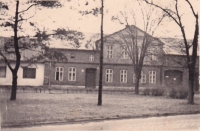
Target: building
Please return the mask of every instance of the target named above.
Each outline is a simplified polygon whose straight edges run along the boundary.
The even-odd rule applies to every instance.
[[[181,39],[168,38],[164,38],[160,40],[165,43],[164,50],[165,57],[165,61],[163,63],[163,71],[164,75],[163,78],[164,82],[163,84],[168,87],[177,86],[181,86],[187,88],[188,86],[188,80],[189,74],[188,76],[187,62],[186,64],[187,59],[186,58],[184,44]],[[195,84],[195,90],[199,90],[199,83],[198,79],[199,75],[199,52],[197,52],[198,54],[196,62],[195,75],[195,81],[194,86]],[[192,42],[190,39],[188,42]],[[189,50],[189,53],[191,53],[191,50]],[[173,44],[175,43],[180,43],[178,44]]]
[[[45,62],[45,78],[50,78],[47,79],[45,84],[54,86],[55,85],[82,86],[95,88],[98,84],[99,72],[99,41],[97,41],[96,45],[97,50],[88,50],[66,49],[57,49],[62,52],[67,56],[68,60],[67,62],[57,62],[52,66],[51,62]],[[155,37],[154,40],[147,50],[152,53],[144,58],[144,65],[142,71],[140,82],[140,86],[145,87],[151,87],[163,85],[164,86],[187,86],[188,72],[186,67],[183,62],[185,59],[185,55],[176,54],[172,54],[163,49],[165,44]],[[134,73],[132,64],[131,60],[126,53],[122,47],[113,40],[113,37],[118,39],[119,35],[118,34],[125,31],[126,29],[124,29],[112,34],[105,37],[104,46],[104,54],[103,83],[104,86],[118,86],[122,87],[131,86],[133,87],[135,83]],[[135,27],[139,32],[141,39],[144,32],[139,29]],[[171,58],[179,60],[177,61],[171,59]],[[181,59],[182,63],[178,63]],[[197,75],[198,73],[198,65],[197,67]],[[198,82],[196,79],[196,83],[198,86]]]
[[[18,72],[18,86],[43,86],[44,80],[44,72],[45,66],[43,62],[44,61],[30,61],[30,58],[34,57],[32,56],[37,56],[40,52],[40,50],[32,50],[22,49],[24,50],[20,50],[21,54],[21,63]],[[1,55],[0,58],[0,86],[8,86],[12,85],[12,73],[9,68],[4,62],[4,60]],[[13,43],[13,39],[8,37],[1,37],[1,41],[0,46],[1,51],[6,57],[10,63],[11,67],[14,67],[15,65],[15,54],[12,53],[12,47],[11,48],[7,48],[9,49],[8,52],[5,51],[8,45],[11,46],[12,46]],[[26,39],[22,39],[20,42],[22,43],[26,41],[27,42],[28,40]]]
[[[34,64],[29,65],[26,61],[22,62],[19,72],[19,85],[41,86],[44,85],[49,86],[49,87],[58,85],[69,86],[81,86],[89,88],[94,88],[98,86],[99,74],[99,47],[100,43],[98,40],[96,43],[96,50],[76,49],[58,49],[50,49],[52,50],[60,52],[66,56],[67,60],[63,60],[62,58],[54,59],[46,59],[42,61],[35,61]],[[140,84],[141,87],[151,87],[164,86],[171,87],[175,86],[186,87],[188,84],[188,72],[184,62],[185,60],[185,55],[179,53],[175,54],[165,48],[166,43],[154,37],[150,36],[152,37],[152,41],[147,50],[147,54],[144,59],[144,65],[142,69]],[[127,27],[126,28],[105,37],[104,44],[104,53],[103,82],[103,86],[107,86],[134,87],[135,83],[135,77],[131,60],[127,54],[124,46],[117,43],[115,39],[119,39],[121,33],[122,34],[127,37],[126,33]],[[8,68],[4,64],[0,69],[3,78],[0,78],[1,82],[2,80],[1,85],[7,85],[12,84],[10,80],[11,76]],[[138,37],[141,41],[145,32],[134,26],[132,26],[134,30],[138,30]],[[26,71],[32,74],[36,74],[33,76],[29,76],[30,78],[24,78]],[[199,65],[198,67],[199,62],[197,60],[196,73],[196,77],[199,73]],[[195,82],[196,88],[194,89],[198,90],[198,76]]]
[[[91,50],[87,50],[67,49],[56,49],[61,52],[67,57],[67,61],[63,62],[62,60],[58,61],[54,61],[50,60],[45,62],[45,79],[46,77],[45,84],[48,85],[68,85],[79,86],[94,87],[96,86],[98,82],[99,66],[99,51]]]

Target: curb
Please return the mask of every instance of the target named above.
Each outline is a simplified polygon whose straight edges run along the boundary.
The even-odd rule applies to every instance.
[[[62,121],[57,121],[49,122],[51,121],[44,122],[40,122],[21,124],[13,124],[3,125],[2,123],[1,128],[18,128],[31,127],[35,126],[52,125],[57,125],[74,124],[81,123],[98,122],[108,120],[115,120],[132,119],[142,118],[157,117],[162,117],[182,115],[191,115],[200,114],[200,111],[195,111],[197,112],[183,113],[170,113],[156,114],[150,115],[146,114],[148,115],[131,116],[114,117],[108,118],[110,117],[106,118],[86,119],[78,119],[74,120],[74,119]]]

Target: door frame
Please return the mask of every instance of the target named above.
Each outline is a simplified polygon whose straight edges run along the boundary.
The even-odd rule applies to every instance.
[[[85,71],[85,88],[96,88],[96,70],[98,69],[94,68],[86,68]],[[89,70],[94,72],[94,77],[95,75],[94,80],[94,87],[87,87],[87,77],[88,73],[87,73]]]

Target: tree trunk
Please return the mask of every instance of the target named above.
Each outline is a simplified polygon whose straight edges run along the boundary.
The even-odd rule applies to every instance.
[[[135,88],[135,94],[139,94],[139,82],[140,78],[138,77],[136,77]]]
[[[194,79],[195,75],[194,77],[195,71],[195,67],[194,69],[191,67],[189,67],[189,80],[188,85],[189,83],[188,88],[189,86],[188,95],[188,104],[194,104]]]
[[[18,79],[17,75],[18,69],[19,69],[21,56],[19,51],[18,40],[18,35],[17,37],[18,29],[18,17],[19,11],[18,13],[19,5],[19,1],[16,1],[16,8],[15,17],[14,32],[14,46],[16,57],[16,64],[14,69],[11,69],[12,75],[13,77],[12,86],[10,100],[16,100],[17,86],[17,77]]]
[[[12,82],[11,95],[10,100],[16,100],[17,88],[17,80],[18,76],[17,78],[17,72],[12,71],[14,72],[12,72],[13,77]]]
[[[143,65],[143,63],[139,62],[139,63],[135,68],[134,73],[135,71],[135,94],[139,94],[139,84],[141,77],[141,72],[142,68],[141,68]]]
[[[98,99],[98,104],[97,105],[101,106],[102,104],[102,81],[103,77],[102,79],[103,75],[103,9],[104,7],[103,0],[101,0],[102,4],[101,12],[102,10],[101,14],[102,12],[101,19],[101,43],[100,58],[100,65],[99,80],[99,84]]]
[[[193,50],[191,58],[191,62],[190,60],[188,64],[189,72],[189,80],[188,85],[189,83],[188,99],[188,104],[194,104],[194,89],[195,73],[195,68],[197,56],[198,42],[199,30],[198,17],[198,13],[196,16],[196,20],[195,31],[192,46],[193,44]]]

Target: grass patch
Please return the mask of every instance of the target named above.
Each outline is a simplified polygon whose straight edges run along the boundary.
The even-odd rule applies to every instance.
[[[97,93],[79,93],[59,94],[37,93],[24,93],[22,92],[17,94],[17,101],[9,101],[10,92],[2,92],[1,95],[1,106],[2,122],[2,126],[17,125],[23,124],[27,125],[31,124],[47,122],[70,122],[80,120],[107,119],[105,118],[121,118],[143,116],[160,115],[164,114],[189,113],[193,113],[200,112],[200,97],[195,97],[195,105],[187,105],[187,100],[173,99],[168,98],[164,97],[155,97],[139,95],[129,94],[103,94],[103,106],[97,106]]]

